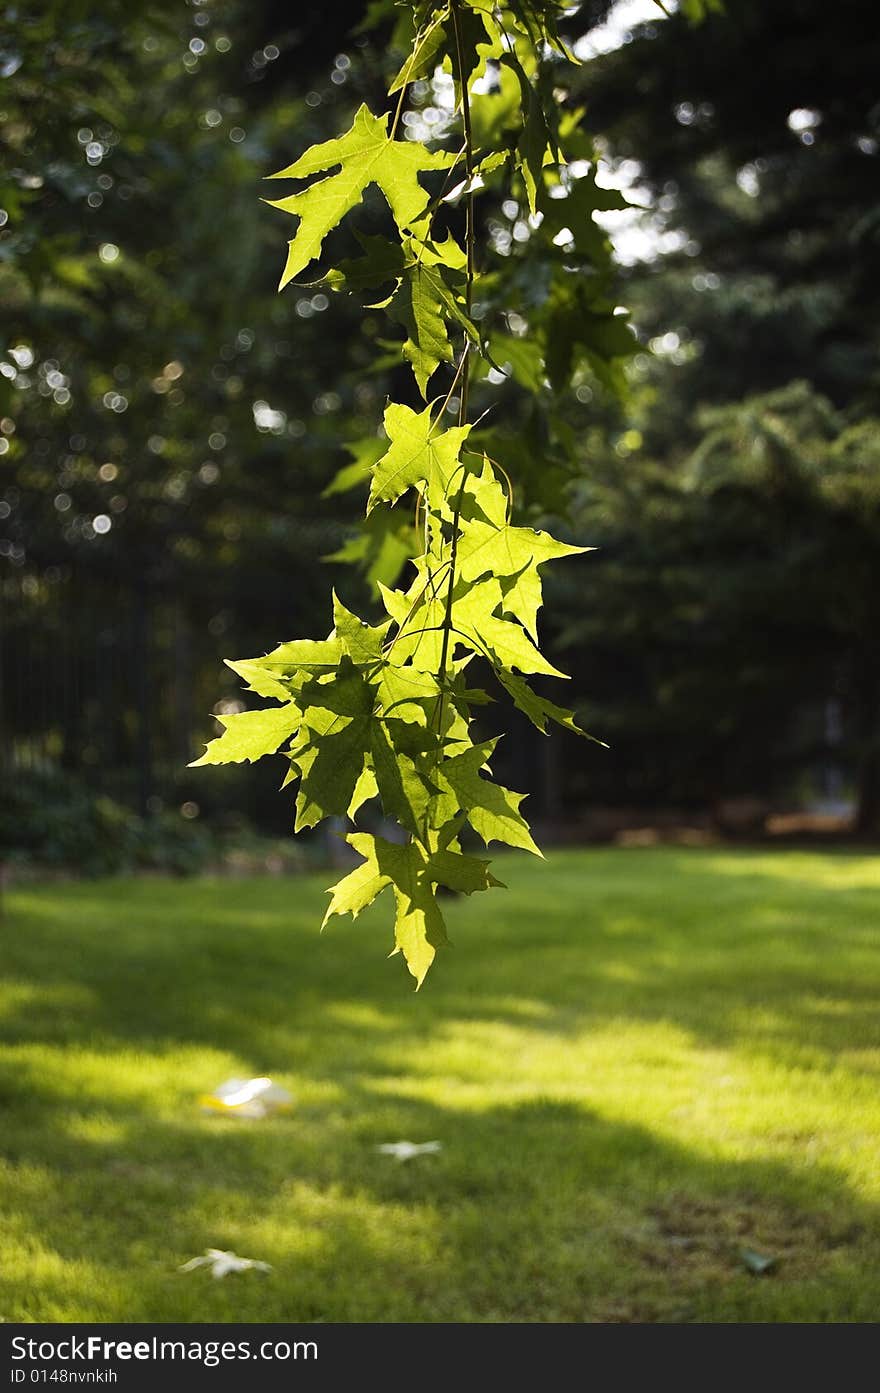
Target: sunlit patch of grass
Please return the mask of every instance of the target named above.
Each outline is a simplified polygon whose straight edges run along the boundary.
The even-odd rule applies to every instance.
[[[445,904],[454,949],[442,954],[418,997],[390,947],[382,906],[318,935],[324,884],[316,879],[199,882],[123,881],[18,889],[9,896],[0,1016],[0,1201],[4,1208],[0,1316],[8,1320],[300,1320],[873,1321],[880,1306],[879,860],[861,855],[652,850],[554,854],[545,865],[510,857],[502,870],[511,890]],[[225,1077],[269,1073],[295,1095],[292,1113],[252,1123],[202,1113],[197,1100]],[[214,1279],[176,1267],[211,1245],[270,1262],[273,1270]],[[375,1151],[381,1141],[440,1139],[443,1150],[403,1163]],[[777,1257],[775,1272],[759,1279],[743,1267],[743,1247]]]

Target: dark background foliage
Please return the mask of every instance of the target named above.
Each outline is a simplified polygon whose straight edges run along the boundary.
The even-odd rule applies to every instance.
[[[247,821],[276,833],[291,822],[276,768],[189,772],[185,765],[214,732],[210,713],[242,698],[222,658],[258,653],[289,636],[327,632],[331,583],[352,603],[367,604],[368,586],[354,567],[320,561],[352,537],[360,499],[321,492],[346,459],[345,443],[374,434],[395,365],[375,342],[376,323],[344,297],[297,286],[275,296],[288,227],[260,202],[262,177],[346,124],[357,102],[382,103],[389,28],[357,32],[364,5],[302,6],[231,1],[164,6],[130,3],[8,7],[2,34],[0,526],[3,771],[7,790],[22,779],[36,794],[5,795],[4,846],[30,852],[41,844],[31,812],[61,807],[89,843],[132,846],[126,812],[165,824],[172,845]],[[871,5],[803,0],[781,7],[745,0],[695,26],[660,15],[578,70],[571,97],[615,174],[645,206],[638,261],[624,232],[620,300],[633,308],[641,344],[623,401],[586,377],[560,406],[557,435],[545,442],[528,392],[502,397],[498,415],[522,443],[523,511],[566,513],[568,535],[599,550],[560,567],[543,621],[549,649],[573,675],[571,700],[610,752],[558,735],[548,742],[511,719],[503,777],[533,791],[532,812],[567,836],[600,824],[596,809],[630,807],[641,820],[671,809],[723,821],[732,799],[749,800],[761,811],[854,800],[860,834],[880,831],[880,463],[877,455],[880,42]],[[590,2],[567,21],[574,42],[595,32],[612,6]],[[519,213],[486,206],[482,232],[509,246]],[[78,842],[61,859],[93,864]]]

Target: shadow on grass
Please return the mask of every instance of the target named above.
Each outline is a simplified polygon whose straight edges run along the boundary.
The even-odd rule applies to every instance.
[[[876,896],[853,858],[822,858],[823,876],[799,875],[797,859],[664,852],[559,856],[547,867],[503,868],[513,891],[447,905],[456,951],[443,955],[418,998],[397,963],[384,962],[389,930],[383,910],[317,936],[322,896],[314,881],[80,885],[17,894],[9,918],[0,1036],[10,1047],[0,1069],[10,1206],[7,1233],[21,1264],[0,1278],[0,1316],[49,1319],[228,1320],[857,1320],[876,1316],[878,1216],[841,1169],[810,1156],[796,1139],[787,1159],[720,1157],[714,1142],[689,1145],[568,1098],[536,1096],[542,1075],[523,1072],[525,1099],[509,1096],[522,1052],[555,1050],[566,1089],[578,1091],[570,1060],[587,1041],[637,1026],[672,1028],[697,1049],[733,1048],[790,1068],[832,1072],[845,1053],[849,1077],[876,1068]],[[300,1083],[294,1115],[252,1125],[200,1117],[194,1097],[220,1070],[295,1074]],[[271,1261],[275,1272],[217,1281],[173,1269],[210,1245]],[[373,1148],[396,1137],[442,1140],[443,1152],[400,1165]],[[746,1245],[780,1257],[779,1274],[757,1281],[742,1270],[736,1251]],[[667,1066],[665,1036],[654,1044],[658,1072]]]
[[[621,1020],[672,1023],[709,1047],[744,1043],[786,1065],[820,1064],[839,1051],[876,1044],[880,890],[869,885],[835,883],[834,874],[802,885],[795,872],[809,857],[667,851],[558,856],[544,869],[510,861],[512,890],[445,905],[453,948],[442,952],[418,999],[400,964],[383,961],[390,946],[387,905],[317,933],[324,897],[315,881],[120,884],[118,906],[112,883],[32,895],[10,923],[7,1002],[0,1018],[0,1040],[119,1039],[135,1045],[216,1044],[250,1058],[255,1071],[277,1068],[279,1059],[320,1050],[331,1075],[348,1062],[360,1072],[394,1069],[393,1050],[385,1051],[382,1037],[430,1038],[460,1020],[497,1021],[568,1037]],[[844,872],[867,861],[842,854],[821,861]],[[867,1053],[859,1068],[877,1070]]]
[[[56,1263],[30,1290],[0,1294],[6,1317],[45,1318],[47,1309],[71,1310],[66,1318],[155,1320],[516,1321],[869,1320],[876,1314],[877,1209],[859,1202],[836,1170],[818,1165],[802,1173],[774,1161],[719,1162],[667,1141],[638,1126],[614,1124],[577,1105],[549,1100],[464,1111],[352,1087],[333,1119],[312,1108],[288,1120],[261,1124],[160,1122],[120,1106],[107,1111],[122,1127],[107,1141],[66,1138],[61,1162],[43,1176],[39,1228],[18,1235],[50,1248]],[[181,1276],[175,1266],[207,1246],[227,1248],[271,1262],[273,1273],[214,1282],[204,1274]],[[403,1164],[375,1152],[376,1143],[398,1135],[442,1138],[443,1152]],[[776,1275],[758,1281],[744,1270],[739,1253],[745,1245],[773,1255],[780,1262]],[[53,1098],[46,1097],[45,1126],[64,1127]]]

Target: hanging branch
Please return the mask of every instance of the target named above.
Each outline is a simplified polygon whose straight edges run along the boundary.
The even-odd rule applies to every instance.
[[[389,886],[395,899],[394,944],[419,986],[446,936],[437,887],[470,893],[498,886],[487,860],[462,849],[466,827],[488,844],[495,841],[540,854],[519,808],[524,796],[493,781],[489,764],[497,740],[473,742],[472,710],[492,698],[466,684],[464,669],[475,655],[486,663],[498,685],[542,732],[553,721],[581,734],[572,714],[533,691],[531,675],[564,676],[540,653],[536,624],[544,563],[585,550],[509,521],[516,463],[482,447],[481,421],[469,421],[470,392],[490,372],[519,378],[531,393],[565,388],[573,376],[591,371],[610,383],[634,341],[610,294],[610,248],[591,215],[624,201],[597,185],[593,164],[584,172],[585,137],[544,73],[549,60],[554,83],[572,60],[555,27],[564,7],[555,0],[510,0],[493,7],[482,0],[419,1],[397,25],[394,41],[408,52],[388,95],[398,94],[393,121],[360,107],[348,132],[308,150],[273,178],[311,181],[271,205],[298,219],[280,284],[282,288],[320,257],[327,237],[375,183],[388,203],[390,236],[361,238],[364,255],[328,268],[323,282],[336,292],[389,291],[379,306],[406,332],[400,348],[426,405],[420,411],[391,401],[384,412],[385,447],[364,446],[370,463],[367,511],[371,534],[398,527],[397,501],[414,491],[423,546],[406,589],[379,584],[386,619],[370,626],[333,598],[333,628],[326,639],[287,642],[263,657],[228,663],[251,691],[274,704],[222,718],[224,734],[210,743],[199,765],[249,761],[278,751],[289,764],[285,783],[297,783],[295,831],[312,828],[328,817],[353,819],[373,799],[400,831],[397,841],[355,830],[347,838],[363,863],[333,887],[327,915],[357,914]],[[398,137],[405,92],[415,80],[430,81],[441,67],[453,77],[462,137],[457,152]],[[474,200],[485,190],[495,199],[515,198],[528,219],[520,253],[496,260],[491,279],[478,274]],[[540,270],[545,298],[529,307],[528,363],[510,324],[523,306],[520,273],[526,257]],[[460,198],[464,207],[464,245],[434,232],[442,210]],[[429,399],[429,383],[441,371],[452,375],[446,390]],[[457,424],[444,427],[444,415],[458,390]],[[566,168],[568,140],[582,177]],[[461,190],[447,190],[464,162]],[[493,254],[489,244],[479,247],[481,265]],[[349,487],[351,470],[333,486]]]
[[[465,308],[467,319],[471,318],[475,275],[474,180],[474,153],[467,74],[464,69],[459,0],[451,0],[450,7],[455,53],[454,62],[458,77],[463,126],[467,190],[465,194],[465,241],[466,263]],[[446,604],[443,625],[443,637],[438,678],[440,693],[437,704],[437,726],[442,731],[446,691],[446,678],[450,639],[453,628],[453,609],[460,519],[467,477],[465,468],[461,467],[452,520]],[[457,378],[461,375],[461,383],[458,422],[460,429],[466,425],[468,413],[470,374],[470,339],[465,328]]]

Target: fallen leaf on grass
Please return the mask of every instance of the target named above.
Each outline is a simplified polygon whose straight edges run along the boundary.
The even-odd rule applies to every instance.
[[[743,1247],[739,1252],[739,1257],[744,1267],[753,1275],[759,1276],[766,1275],[774,1271],[778,1264],[778,1260],[775,1256],[763,1254],[753,1249]]]
[[[224,1277],[230,1273],[248,1270],[271,1271],[271,1265],[262,1261],[243,1258],[232,1252],[208,1248],[202,1256],[194,1258],[181,1265],[178,1270],[187,1273],[203,1266],[210,1266],[212,1275],[215,1279]]]
[[[418,1155],[440,1152],[442,1145],[439,1141],[431,1141],[419,1144],[404,1140],[391,1143],[380,1144],[375,1149],[381,1153],[391,1155],[401,1162],[409,1160]]]
[[[232,1078],[219,1085],[212,1094],[202,1096],[200,1103],[204,1109],[251,1120],[261,1120],[275,1112],[289,1110],[294,1102],[288,1090],[277,1085],[267,1076],[248,1079]]]

